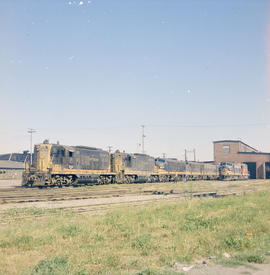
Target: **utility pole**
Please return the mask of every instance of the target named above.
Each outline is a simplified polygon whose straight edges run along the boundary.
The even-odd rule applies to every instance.
[[[136,145],[137,145],[136,149],[139,154],[140,151],[141,143],[137,143]]]
[[[36,130],[31,128],[29,128],[28,131],[29,134],[30,132],[30,166],[32,166],[32,134],[36,132]]]
[[[109,154],[110,153],[111,153],[113,146],[107,146]]]
[[[142,129],[142,154],[144,154],[145,153],[144,148],[144,138],[147,136],[144,135],[144,131],[145,125],[141,125]]]
[[[195,163],[196,161],[196,150],[195,149],[191,150],[193,151],[185,149],[185,161],[187,161],[187,154],[189,153],[193,153],[194,161]]]

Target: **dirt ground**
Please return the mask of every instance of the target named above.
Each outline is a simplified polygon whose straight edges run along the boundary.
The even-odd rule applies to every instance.
[[[20,186],[21,184],[21,180],[0,180],[0,188],[9,187],[13,187]]]
[[[194,265],[189,271],[185,272],[183,270],[179,272],[181,273],[182,272],[188,275],[245,275],[243,274],[250,275],[269,275],[270,273],[270,264],[256,264],[252,263],[245,266],[241,266],[229,267],[220,265],[216,265],[212,263],[207,263],[209,264],[204,264]],[[189,268],[193,265],[185,267]]]

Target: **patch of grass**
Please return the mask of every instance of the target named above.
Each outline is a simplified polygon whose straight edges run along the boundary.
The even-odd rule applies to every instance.
[[[120,257],[117,255],[109,255],[106,259],[106,263],[109,268],[114,268],[118,266],[119,266],[120,262]]]
[[[270,251],[270,192],[263,192],[237,197],[228,197],[219,199],[207,198],[181,201],[176,203],[158,202],[138,208],[128,207],[98,216],[89,216],[70,212],[66,214],[60,211],[36,220],[35,216],[26,220],[23,219],[25,212],[15,212],[16,219],[2,226],[0,232],[0,274],[13,274],[30,270],[39,274],[50,272],[54,274],[126,274],[140,272],[144,274],[174,274],[174,262],[190,263],[198,259],[216,255],[221,255],[226,252],[233,256],[229,259],[219,258],[220,263],[232,266],[244,264],[265,262],[266,251]],[[28,211],[35,213],[32,209]]]
[[[144,234],[142,235],[141,235],[135,239],[132,243],[132,247],[135,248],[144,250],[145,249],[151,249],[152,244],[151,243],[151,235],[149,234]]]
[[[224,241],[225,243],[225,247],[226,247],[231,250],[232,249],[236,250],[240,250],[246,248],[250,248],[252,245],[252,240],[244,235],[245,236],[231,236],[227,237]]]
[[[264,256],[265,255],[258,254],[252,253],[254,254],[244,254],[236,256],[236,258],[244,262],[255,263],[256,263],[260,264],[265,263],[266,259]]]
[[[219,258],[217,261],[217,263],[222,265],[231,267],[238,266],[242,265],[252,269],[255,269],[256,271],[256,268],[249,264],[254,263],[260,264],[265,263],[266,259],[264,256],[264,255],[257,253],[240,253],[242,254],[238,254],[231,258]]]
[[[220,222],[219,221],[217,217],[211,217],[207,218],[202,216],[197,216],[193,214],[186,214],[184,218],[182,229],[186,231],[191,231],[198,230],[201,228],[206,228],[213,229],[215,225],[216,225]]]
[[[74,237],[77,235],[79,235],[81,230],[78,225],[63,225],[57,230],[62,234],[63,238]]]
[[[60,275],[69,274],[69,270],[70,270],[68,262],[68,259],[65,257],[54,257],[56,258],[42,260],[33,268],[32,275],[40,275],[55,274]]]
[[[0,244],[0,248],[5,248],[12,247],[23,248],[25,249],[33,244],[33,237],[28,235],[23,235],[19,237],[16,237],[13,239],[9,241],[2,241]]]
[[[37,216],[46,214],[61,213],[62,210],[60,209],[45,209],[33,207],[29,208],[15,208],[7,210],[3,215],[5,217],[10,217],[10,218],[14,217],[19,217],[23,215],[32,216],[30,215]]]
[[[220,259],[216,261],[216,263],[222,265],[226,267],[233,267],[244,266],[251,269],[256,270],[258,269],[254,267],[250,264],[240,259],[236,258],[226,258],[224,259]]]

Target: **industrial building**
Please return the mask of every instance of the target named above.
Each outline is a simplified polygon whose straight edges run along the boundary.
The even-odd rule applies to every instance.
[[[29,161],[30,155],[28,151],[24,151],[21,155],[21,153],[14,153],[4,154],[0,155],[0,180],[3,179],[7,180],[10,179],[21,179],[22,175],[23,170],[24,171],[26,164],[27,161]]]
[[[8,180],[9,179],[21,179],[22,175],[22,173],[24,170],[25,164],[22,162],[8,161],[4,160],[0,160],[0,180],[4,179]]]
[[[216,164],[223,162],[242,162],[247,164],[251,179],[270,179],[270,153],[261,152],[245,143],[240,140],[222,140],[213,142],[214,146],[214,160]]]

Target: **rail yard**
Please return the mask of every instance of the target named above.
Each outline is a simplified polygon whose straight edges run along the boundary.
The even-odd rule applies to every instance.
[[[201,227],[206,227],[212,239],[203,246],[204,234],[194,247],[207,249],[221,231],[226,235],[232,222],[237,227],[243,218],[241,230],[252,209],[249,204],[256,206],[269,202],[270,184],[266,179],[251,179],[247,164],[242,162],[208,162],[184,161],[173,158],[158,158],[145,154],[121,152],[117,150],[113,153],[93,147],[52,144],[45,141],[41,144],[36,144],[32,160],[26,165],[21,181],[0,181],[0,227],[5,236],[0,243],[3,258],[2,262],[6,267],[3,273],[9,273],[13,265],[5,264],[5,256],[8,260],[9,249],[14,246],[19,249],[22,245],[26,251],[30,245],[32,253],[36,248],[63,249],[57,243],[63,241],[64,247],[72,239],[79,243],[77,250],[72,247],[68,248],[72,254],[84,255],[94,255],[93,251],[98,245],[99,240],[103,241],[100,258],[103,263],[96,269],[97,260],[92,261],[85,274],[101,273],[110,274],[121,269],[128,271],[133,264],[127,263],[122,267],[120,262],[129,252],[132,259],[136,259],[133,249],[143,249],[142,256],[149,255],[149,237],[156,241],[164,238],[171,242],[175,233],[173,223],[177,220],[177,232],[184,236],[186,231],[202,233]],[[174,240],[172,247],[180,249],[176,254],[175,250],[171,256],[176,259],[176,255],[190,253],[188,246],[181,249],[182,243],[194,242],[190,236],[181,240]],[[38,258],[34,255],[33,260],[37,266],[28,265],[33,270],[43,269],[45,275],[54,268],[54,263],[49,263],[49,269],[43,266],[43,261],[37,262]],[[263,254],[268,253],[268,242],[264,236],[264,216],[260,215],[261,232],[260,239],[264,243]],[[117,240],[121,235],[123,240],[136,240],[125,244],[127,251],[122,251],[120,243],[112,245],[107,255],[106,248],[110,246],[113,240]],[[228,239],[224,236],[219,240],[222,248],[227,241],[226,247],[234,246],[237,241]],[[54,232],[48,238],[58,240],[55,245],[46,240],[40,241],[38,235],[46,239],[47,232]],[[261,251],[259,255],[245,256],[265,263],[266,259]],[[86,254],[80,252],[86,240],[80,238],[86,238],[91,248],[87,248]],[[164,252],[157,252],[168,255],[166,240],[161,246]],[[92,229],[97,230],[100,224],[104,233],[100,236],[98,231],[93,235]],[[221,215],[229,221],[222,225],[222,219],[218,220],[220,206]],[[165,255],[167,268],[179,263],[169,263],[169,257]],[[160,255],[155,261],[164,267],[164,261]],[[123,231],[126,226],[132,226],[132,234]],[[71,271],[77,264],[64,268],[77,275],[77,271]],[[149,213],[136,222],[136,217],[142,213]],[[242,210],[243,204],[247,213],[236,218]],[[145,263],[135,267],[138,271],[145,267]],[[84,221],[89,221],[84,226],[85,235],[81,233]],[[165,217],[160,213],[155,216],[162,208],[166,213]],[[69,256],[64,258],[66,263],[73,260]],[[196,255],[192,252],[189,257],[194,261]],[[196,254],[198,258],[205,254],[202,251]],[[145,230],[145,221],[151,220]],[[215,254],[219,254],[219,249],[213,249]],[[151,253],[151,259],[155,254],[155,248]],[[170,232],[165,234],[166,228],[170,228]],[[160,237],[153,237],[159,231]],[[107,243],[103,240],[113,238]],[[97,224],[89,226],[95,220]],[[25,260],[20,264],[25,267]],[[248,236],[256,233],[248,232]],[[47,252],[46,258],[52,254]],[[59,261],[56,256],[53,261]],[[47,229],[42,226],[45,222]],[[231,204],[238,205],[238,209]],[[114,257],[120,259],[115,262]],[[65,254],[66,249],[60,253]],[[218,224],[220,229],[215,229]],[[141,231],[146,231],[141,236]],[[257,226],[256,222],[251,225]]]
[[[253,192],[270,190],[270,183],[266,180],[247,180],[243,181],[201,181],[179,182],[132,184],[119,184],[98,186],[84,186],[74,187],[41,189],[37,188],[25,188],[18,186],[9,186],[5,184],[0,185],[0,213],[9,209],[16,208],[37,207],[35,208],[51,209],[62,208],[60,209],[71,208],[80,212],[97,212],[115,206],[120,206],[126,204],[134,204],[138,205],[160,199],[171,200],[188,199],[192,197],[220,197],[230,195],[238,195]]]

